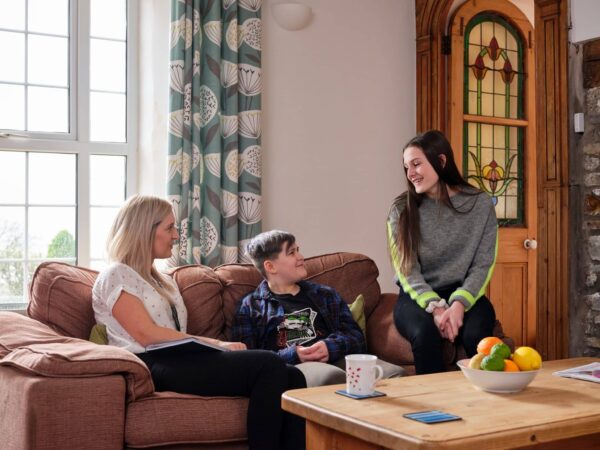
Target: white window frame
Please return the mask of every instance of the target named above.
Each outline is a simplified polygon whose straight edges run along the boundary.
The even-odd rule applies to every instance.
[[[126,182],[125,193],[126,197],[135,194],[137,189],[138,101],[138,50],[139,0],[127,0],[127,45],[126,68],[127,72],[126,87],[126,143],[100,142],[90,142],[89,110],[90,100],[89,82],[90,0],[69,0],[70,24],[70,68],[69,95],[70,115],[69,133],[40,133],[17,131],[0,131],[0,151],[13,151],[75,154],[77,158],[76,219],[77,264],[84,267],[90,267],[90,155],[113,155],[126,157]],[[28,303],[28,299],[24,299],[24,307]]]

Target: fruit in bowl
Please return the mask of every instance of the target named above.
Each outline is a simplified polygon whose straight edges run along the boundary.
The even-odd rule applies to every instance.
[[[496,337],[488,337],[481,340],[477,347],[478,353],[470,359],[460,360],[457,364],[464,374],[476,387],[485,391],[501,393],[519,392],[523,389],[534,379],[542,365],[542,358],[536,350],[530,347],[519,347],[511,354],[509,347]]]

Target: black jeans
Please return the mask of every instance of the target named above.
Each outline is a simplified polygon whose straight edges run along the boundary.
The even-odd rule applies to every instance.
[[[445,370],[442,349],[442,338],[437,327],[434,322],[432,314],[428,313],[406,294],[401,290],[394,309],[394,321],[397,329],[411,344],[415,365],[416,374],[422,374],[442,372]],[[477,345],[482,338],[492,335],[496,318],[492,304],[487,297],[482,296],[476,302],[472,308],[464,314],[463,323],[454,344],[462,344],[465,349],[467,356],[472,357],[476,352]],[[448,299],[456,287],[445,289],[437,289],[437,294],[442,298]]]
[[[281,410],[281,395],[285,390],[306,387],[304,376],[296,367],[285,364],[281,358],[273,352],[261,350],[247,350],[244,351],[193,353],[182,356],[163,355],[159,356],[148,353],[137,354],[149,368],[157,391],[168,391],[205,396],[243,396],[249,398],[247,425],[249,448],[258,450],[305,449],[305,420]]]

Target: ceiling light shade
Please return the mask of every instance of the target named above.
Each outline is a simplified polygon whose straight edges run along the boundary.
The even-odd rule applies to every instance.
[[[276,23],[283,28],[290,31],[302,29],[307,26],[311,19],[312,15],[312,11],[310,7],[306,5],[298,3],[276,3],[271,6],[271,11]]]

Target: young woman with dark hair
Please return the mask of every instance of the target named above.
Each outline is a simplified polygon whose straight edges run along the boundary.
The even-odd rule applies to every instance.
[[[466,182],[457,168],[449,142],[441,132],[433,130],[417,136],[408,142],[403,151],[404,170],[408,181],[408,191],[396,198],[390,210],[387,223],[389,251],[400,292],[394,311],[394,322],[399,331],[411,344],[415,361],[416,374],[443,372],[442,338],[463,344],[468,356],[475,355],[478,341],[492,334],[495,318],[493,306],[484,293],[493,272],[497,250],[497,222],[494,206],[490,197]]]

